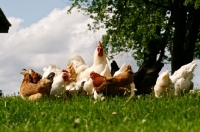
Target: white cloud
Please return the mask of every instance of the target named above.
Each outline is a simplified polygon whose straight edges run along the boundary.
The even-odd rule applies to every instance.
[[[61,68],[65,68],[69,58],[71,56],[74,54],[78,54],[82,56],[85,60],[88,65],[92,65],[93,58],[88,58],[93,55],[93,53],[98,41],[101,40],[102,34],[104,34],[105,30],[98,31],[94,34],[92,31],[88,31],[87,23],[91,23],[93,21],[75,10],[73,10],[72,14],[67,14],[67,8],[64,9],[54,9],[48,16],[26,28],[20,28],[20,24],[24,21],[22,19],[13,17],[8,19],[12,25],[9,30],[9,34],[1,34],[0,39],[1,46],[0,53],[1,56],[0,61],[0,82],[1,90],[6,94],[11,94],[19,91],[19,87],[20,87],[23,76],[19,74],[20,70],[24,68],[28,69],[32,68],[42,74],[42,69],[50,64],[56,64]]]

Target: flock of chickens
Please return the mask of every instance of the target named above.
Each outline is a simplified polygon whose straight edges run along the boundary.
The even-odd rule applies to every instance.
[[[141,94],[148,94],[154,91],[157,98],[161,97],[164,95],[177,95],[183,92],[188,92],[193,88],[193,84],[192,80],[193,76],[193,72],[197,64],[193,61],[188,64],[183,66],[178,70],[171,76],[169,75],[169,71],[164,72],[159,75],[158,74],[164,65],[157,66],[159,67],[154,70],[146,70],[145,72],[140,69],[134,73],[132,70],[131,66],[124,63],[120,69],[114,60],[111,64],[111,71],[107,62],[106,55],[103,50],[101,42],[99,42],[97,47],[94,52],[93,65],[91,66],[86,65],[82,57],[78,55],[71,56],[68,62],[66,69],[62,70],[55,65],[49,65],[49,67],[43,68],[43,75],[40,74],[31,69],[30,70],[22,69],[20,73],[24,76],[20,89],[20,94],[23,99],[36,100],[41,98],[45,96],[49,96],[58,97],[80,95],[92,96],[97,99],[107,96],[123,96],[127,95],[131,96]]]

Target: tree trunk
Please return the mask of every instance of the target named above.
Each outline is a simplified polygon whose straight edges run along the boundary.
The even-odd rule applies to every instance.
[[[200,13],[200,9],[196,9],[193,7],[188,7],[186,11],[186,7],[181,3],[184,3],[180,0],[181,1],[175,1],[174,6],[175,6],[174,10],[173,15],[175,23],[175,29],[173,43],[171,47],[172,64],[171,65],[172,70],[172,74],[182,66],[189,63],[193,60],[194,56],[194,53],[195,45],[198,35],[199,31],[200,19],[199,20]],[[186,14],[189,13],[188,15]]]
[[[183,50],[185,34],[186,30],[186,8],[183,4],[183,1],[181,0],[175,0],[174,3],[174,9],[172,13],[172,17],[174,18],[175,24],[175,28],[173,42],[171,48],[171,53],[172,61],[171,63],[172,75],[174,71],[180,68],[183,64],[184,60],[183,56],[184,52]]]
[[[186,30],[186,35],[183,49],[184,53],[183,56],[184,60],[183,63],[185,64],[189,63],[193,60],[194,54],[195,45],[198,35],[199,31],[200,19],[199,20],[200,14],[200,9],[196,10],[193,8],[191,8],[189,13]]]

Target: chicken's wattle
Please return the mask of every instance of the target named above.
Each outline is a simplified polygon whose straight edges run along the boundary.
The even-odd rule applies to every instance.
[[[68,81],[69,80],[68,71],[66,70],[62,70],[63,74],[62,77],[64,81]]]

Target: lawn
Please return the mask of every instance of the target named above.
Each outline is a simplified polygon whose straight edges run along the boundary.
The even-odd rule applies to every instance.
[[[165,97],[157,99],[152,95],[147,95],[133,98],[129,101],[127,96],[123,98],[119,97],[109,98],[103,101],[96,101],[91,98],[82,96],[78,97],[68,98],[67,100],[61,99],[53,99],[45,98],[39,101],[31,101],[20,99],[22,98],[18,96],[6,97],[0,98],[0,131],[3,132],[23,132],[57,132],[72,131],[83,132],[87,131],[92,132],[149,132],[175,132],[179,131],[184,132],[195,132],[200,131],[200,100],[197,94],[186,94],[183,96],[179,96],[171,98]]]

